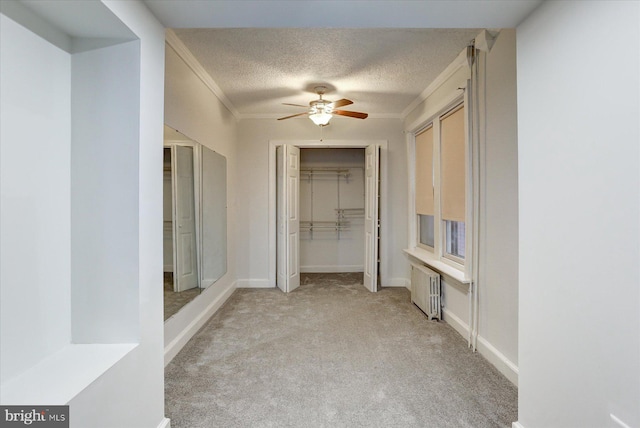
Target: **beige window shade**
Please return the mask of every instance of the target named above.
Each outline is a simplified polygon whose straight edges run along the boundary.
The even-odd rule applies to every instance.
[[[466,142],[464,114],[464,106],[444,116],[441,120],[441,213],[444,220],[465,222],[465,185],[466,173],[465,160]]]
[[[434,215],[434,200],[433,177],[433,127],[430,127],[416,136],[415,144],[416,160],[416,188],[415,192],[416,200],[416,210],[417,214],[426,215]]]

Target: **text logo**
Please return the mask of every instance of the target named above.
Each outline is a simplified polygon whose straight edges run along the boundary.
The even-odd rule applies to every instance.
[[[32,427],[37,428],[69,428],[69,406],[0,406],[0,428]]]

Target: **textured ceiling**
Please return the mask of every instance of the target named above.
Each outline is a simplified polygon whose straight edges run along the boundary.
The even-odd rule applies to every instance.
[[[316,97],[312,88],[320,83],[328,87],[326,98],[330,100],[345,98],[353,100],[354,104],[344,109],[366,112],[375,117],[398,117],[456,57],[481,29],[395,29],[365,28],[356,29],[340,28],[244,28],[240,29],[174,29],[175,33],[196,58],[219,87],[241,117],[275,117],[302,112],[299,108],[281,105],[286,102],[306,105]]]

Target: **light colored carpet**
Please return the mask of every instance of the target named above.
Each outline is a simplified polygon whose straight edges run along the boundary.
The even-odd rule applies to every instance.
[[[166,412],[173,428],[225,427],[509,427],[517,418],[517,389],[480,355],[469,350],[465,340],[446,323],[427,320],[426,316],[410,302],[410,295],[407,289],[385,288],[377,293],[369,293],[361,284],[362,274],[306,274],[298,290],[287,295],[276,289],[238,289],[221,309],[194,337],[166,368]]]
[[[200,294],[200,288],[195,288],[179,292],[173,292],[173,273],[169,272],[164,272],[164,319],[165,321],[179,311],[184,306]]]

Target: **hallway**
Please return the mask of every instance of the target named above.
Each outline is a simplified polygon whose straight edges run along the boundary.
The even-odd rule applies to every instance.
[[[464,339],[447,324],[428,320],[411,302],[408,290],[401,288],[385,288],[377,293],[369,293],[361,284],[362,274],[302,274],[301,288],[288,295],[276,289],[238,289],[220,311],[203,327],[166,368],[166,413],[173,427],[295,427],[481,427],[510,426],[517,418],[517,389],[481,356],[470,351]]]

